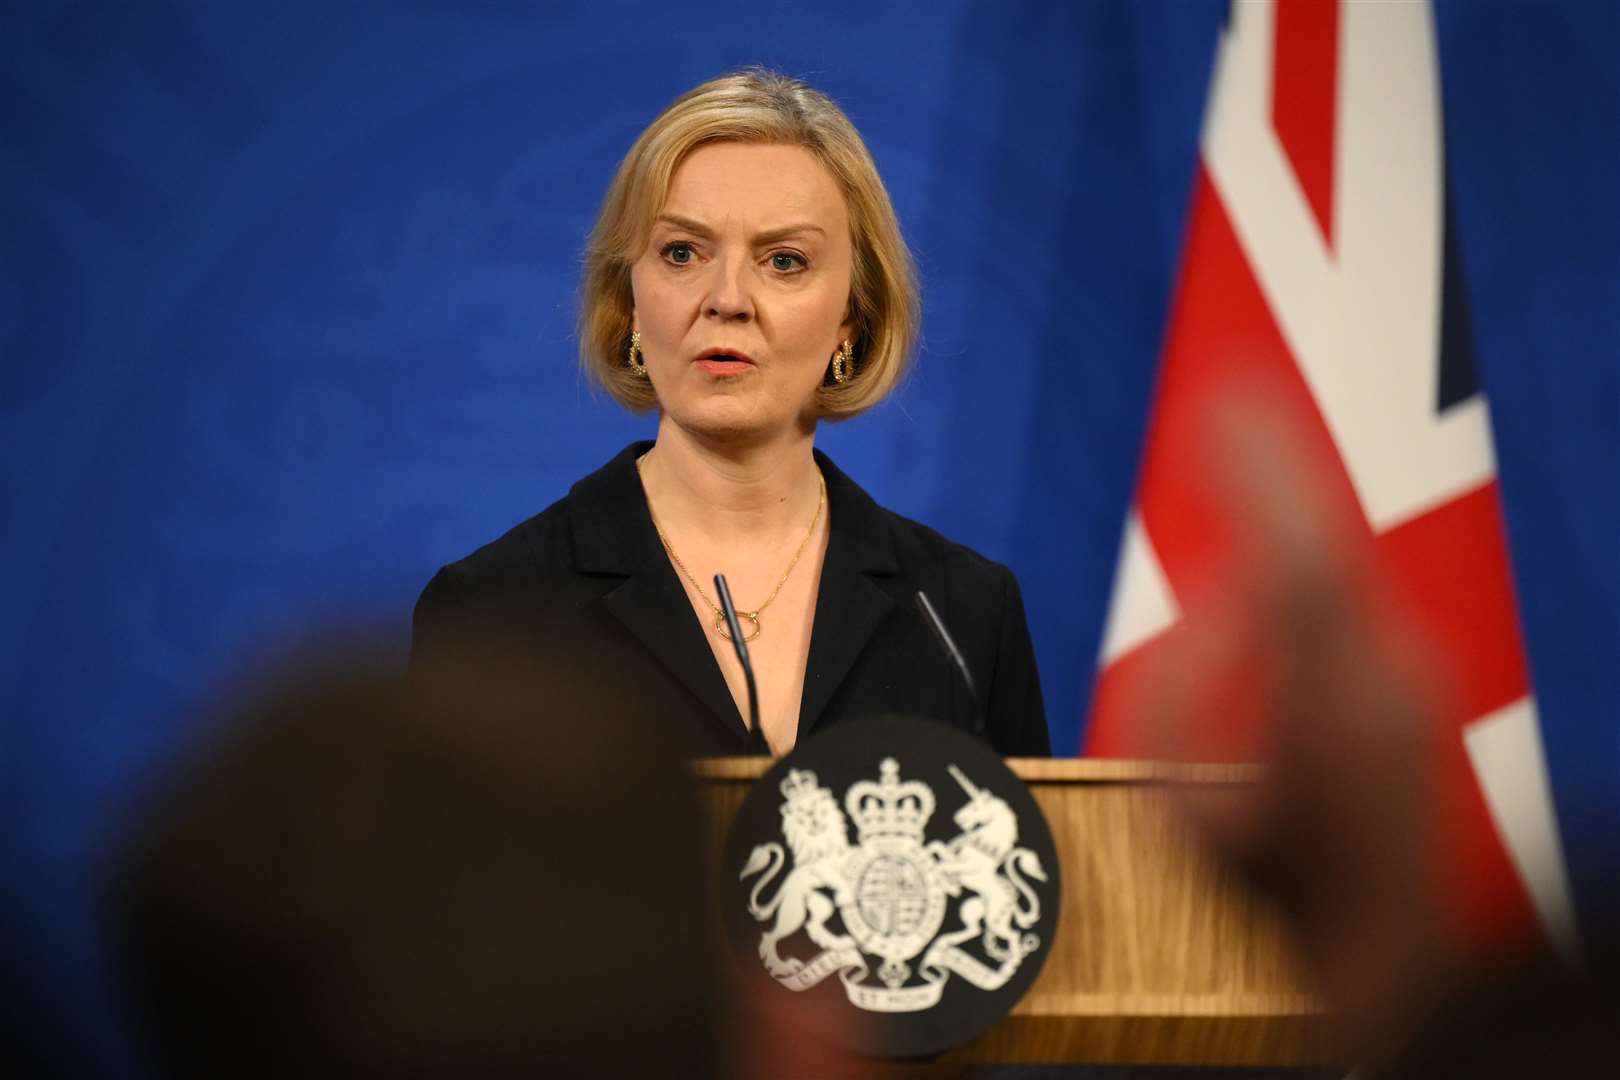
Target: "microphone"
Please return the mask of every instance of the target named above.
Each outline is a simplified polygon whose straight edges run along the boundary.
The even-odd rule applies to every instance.
[[[724,574],[715,574],[714,582],[731,640],[744,673],[747,689],[751,728],[762,741],[764,733],[760,727],[759,707],[755,677],[734,604]]]
[[[941,618],[924,592],[920,590],[915,593],[916,605],[945,655],[960,676],[977,711],[979,700],[974,682],[965,659],[947,630]],[[975,722],[974,733],[983,734],[982,724]]]

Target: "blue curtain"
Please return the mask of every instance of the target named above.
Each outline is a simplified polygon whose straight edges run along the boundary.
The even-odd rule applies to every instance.
[[[0,926],[19,975],[0,1008],[32,1018],[109,1071],[122,1060],[88,920],[93,867],[123,808],[190,736],[196,705],[270,650],[308,649],[359,635],[403,649],[412,601],[431,572],[550,503],[651,423],[621,413],[578,378],[571,331],[581,241],[619,156],[659,107],[690,85],[732,67],[761,62],[807,78],[840,100],[873,147],[923,271],[926,341],[915,378],[878,413],[823,430],[820,444],[882,502],[1012,566],[1024,586],[1057,748],[1077,747],[1177,258],[1214,42],[1226,12],[1222,3],[616,4],[455,0],[259,6],[149,2],[34,5],[6,14],[0,78],[6,166],[0,173],[0,431],[6,449],[0,520],[7,589],[0,611]],[[1483,378],[1491,398],[1517,582],[1576,889],[1613,869],[1620,816],[1617,565],[1620,119],[1612,6],[1465,3],[1438,9],[1449,161]]]

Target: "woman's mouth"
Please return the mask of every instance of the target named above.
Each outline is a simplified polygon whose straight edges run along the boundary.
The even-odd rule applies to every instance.
[[[752,360],[745,354],[735,350],[711,349],[699,354],[694,363],[707,374],[723,377],[740,375],[755,366]]]

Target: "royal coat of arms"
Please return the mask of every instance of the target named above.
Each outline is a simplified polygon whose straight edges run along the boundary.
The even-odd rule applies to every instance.
[[[1031,929],[1040,918],[1040,899],[1029,881],[1046,882],[1047,875],[1036,852],[1018,845],[1018,817],[1005,800],[976,785],[953,764],[947,768],[967,797],[952,819],[961,832],[947,841],[925,841],[926,827],[937,806],[934,792],[922,781],[901,781],[899,763],[892,756],[881,761],[878,780],[861,780],[849,786],[842,806],[812,771],[792,769],[780,785],[782,830],[791,859],[780,842],[755,845],[741,872],[740,881],[756,878],[748,897],[748,912],[758,923],[771,923],[760,938],[758,952],[769,974],[790,990],[806,990],[837,973],[851,1004],[873,1012],[897,1013],[927,1010],[937,1004],[952,973],[984,992],[1002,988],[1040,943]],[[807,960],[780,954],[779,945],[801,930],[820,951]],[[857,826],[858,842],[851,845],[844,810]],[[954,926],[942,931],[954,907]]]

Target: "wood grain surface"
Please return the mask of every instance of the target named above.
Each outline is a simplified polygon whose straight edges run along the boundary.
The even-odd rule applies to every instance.
[[[1202,766],[1111,760],[1009,759],[1008,764],[1028,785],[1048,818],[1062,863],[1063,907],[1055,942],[1037,982],[1010,1015],[984,1035],[944,1057],[953,1062],[1259,1065],[1327,1064],[1322,1007],[1308,987],[1275,913],[1205,850],[1171,807],[1172,783],[1244,784],[1260,775],[1256,766]],[[727,758],[696,763],[708,817],[710,858],[719,856],[729,824],[752,784],[773,762],[764,758]]]

